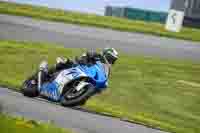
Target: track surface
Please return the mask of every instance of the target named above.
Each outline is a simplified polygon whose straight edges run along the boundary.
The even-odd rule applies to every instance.
[[[5,88],[0,88],[0,102],[3,107],[3,111],[8,113],[12,115],[16,115],[23,116],[33,119],[37,120],[52,121],[59,126],[66,128],[69,128],[78,133],[165,133],[163,132],[149,128],[143,126],[121,121],[119,119],[107,117],[80,111],[62,107],[48,102],[36,99],[33,99],[22,96],[22,94],[15,92]]]
[[[101,48],[107,46],[115,47],[126,53],[139,55],[152,56],[158,56],[162,58],[173,58],[194,60],[198,61],[200,56],[200,44],[193,42],[157,37],[135,33],[120,32],[111,30],[87,27],[83,27],[74,25],[36,20],[30,18],[4,15],[0,15],[0,39],[21,40],[37,41],[58,43],[66,47],[77,48]],[[78,133],[164,133],[160,131],[139,125],[121,121],[118,119],[97,115],[68,108],[64,108],[60,106],[36,99],[32,99],[24,97],[19,93],[13,92],[5,88],[0,88],[0,102],[3,106],[3,111],[13,115],[18,115],[27,117],[32,119],[49,121],[52,120],[59,126],[72,129]]]
[[[83,27],[75,25],[44,21],[38,20],[34,20],[30,18],[13,16],[4,15],[0,15],[0,39],[5,39],[28,40],[35,41],[50,42],[64,45],[65,47],[80,48],[100,48],[110,46],[117,48],[124,52],[137,55],[152,56],[157,56],[163,58],[169,58],[186,59],[198,61],[200,57],[200,47],[199,42],[193,42],[181,40],[172,39],[161,37],[157,37],[149,35],[145,35],[137,33],[132,33],[122,32],[104,29],[87,27]]]

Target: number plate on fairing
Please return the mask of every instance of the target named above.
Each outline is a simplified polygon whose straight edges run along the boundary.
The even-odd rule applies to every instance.
[[[77,78],[78,77],[86,76],[87,75],[78,68],[72,68],[70,69],[64,70],[61,72],[60,73],[55,80],[55,81],[58,85],[58,90],[60,93],[61,94],[64,87],[64,86],[72,80]]]

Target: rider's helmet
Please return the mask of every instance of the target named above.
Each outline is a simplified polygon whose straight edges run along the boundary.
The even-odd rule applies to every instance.
[[[118,52],[113,48],[104,48],[102,52],[102,54],[108,62],[110,64],[114,64],[118,58]]]

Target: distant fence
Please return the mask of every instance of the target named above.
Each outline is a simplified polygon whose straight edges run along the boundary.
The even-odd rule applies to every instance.
[[[144,10],[135,8],[123,7],[117,7],[107,6],[105,12],[105,16],[110,16],[121,17],[130,19],[135,20],[139,20],[151,22],[165,23],[166,19],[167,19],[168,13],[164,12],[159,12],[148,10]]]
[[[199,28],[200,28],[200,18],[196,19],[198,18],[187,17],[187,15],[184,19],[184,25],[188,27]]]

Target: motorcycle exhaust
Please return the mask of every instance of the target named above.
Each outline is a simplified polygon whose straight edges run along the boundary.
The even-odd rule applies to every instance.
[[[44,72],[48,72],[48,65],[47,61],[42,61],[40,64],[39,68],[38,77],[38,91],[40,91],[42,83],[42,75]]]
[[[42,72],[40,71],[39,70],[38,77],[38,90],[40,93],[41,85],[41,76]]]

